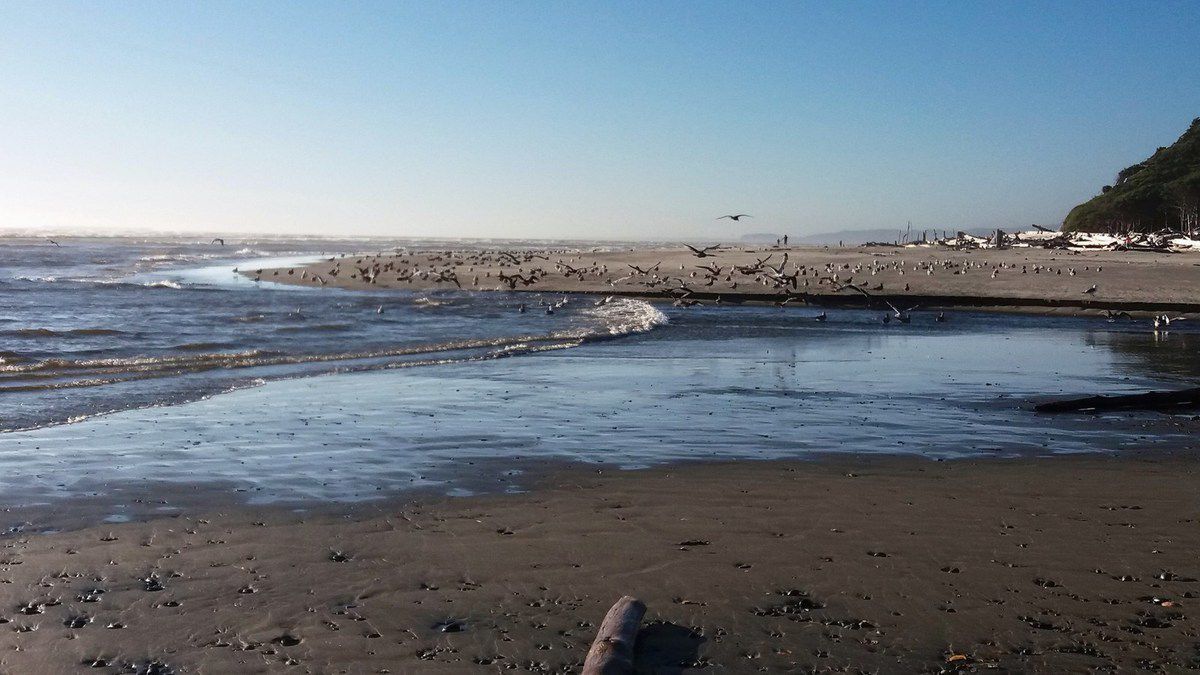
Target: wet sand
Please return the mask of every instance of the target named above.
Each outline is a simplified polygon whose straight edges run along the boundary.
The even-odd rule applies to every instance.
[[[528,494],[386,503],[347,516],[237,510],[49,534],[8,536],[0,552],[0,673],[72,672],[85,663],[113,673],[122,665],[158,662],[179,672],[570,672],[578,667],[605,609],[624,593],[643,598],[650,608],[639,646],[642,672],[678,672],[685,666],[723,672],[830,670],[917,672],[978,668],[1056,672],[1119,668],[1177,670],[1200,667],[1200,640],[1193,614],[1200,605],[1200,481],[1195,460],[1186,455],[941,461],[895,458],[692,465],[628,472],[576,468],[550,473]]]
[[[685,248],[586,252],[520,251],[386,252],[335,257],[301,268],[241,270],[251,277],[273,282],[354,288],[505,290],[529,292],[577,292],[661,297],[682,296],[702,302],[780,302],[791,296],[790,305],[861,306],[868,301],[854,290],[836,290],[851,282],[878,297],[877,308],[887,299],[899,307],[988,307],[1074,314],[1098,314],[1105,310],[1200,313],[1200,256],[1188,253],[1164,253],[1054,250],[1038,248],[957,251],[945,248],[729,247],[701,259]]]

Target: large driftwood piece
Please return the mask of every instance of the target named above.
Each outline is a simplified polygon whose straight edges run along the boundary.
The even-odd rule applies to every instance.
[[[630,596],[624,596],[614,604],[607,613],[585,660],[582,675],[628,675],[633,672],[634,646],[640,623],[646,611],[645,604]]]
[[[1037,412],[1053,413],[1066,412],[1097,412],[1117,410],[1149,410],[1169,412],[1181,409],[1200,406],[1200,388],[1191,388],[1178,391],[1150,392],[1139,394],[1111,396],[1095,396],[1069,400],[1048,402],[1034,406]]]

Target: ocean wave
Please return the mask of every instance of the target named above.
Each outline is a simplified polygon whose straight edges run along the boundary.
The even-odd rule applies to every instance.
[[[22,328],[24,329],[6,330],[0,331],[0,335],[7,335],[15,337],[57,337],[90,336],[119,335],[124,334],[123,330],[104,328],[82,328],[59,330],[44,328]]]
[[[333,332],[349,330],[353,328],[352,324],[338,323],[326,323],[328,324],[296,325],[280,326],[275,329],[277,332],[294,333],[301,332],[306,333],[315,331],[318,332]]]
[[[668,316],[650,303],[642,300],[626,298],[618,298],[584,310],[582,314],[598,319],[608,334],[614,336],[646,332],[670,322]]]
[[[199,352],[92,359],[54,358],[22,363],[0,363],[0,392],[96,386],[134,379],[169,377],[215,370],[231,370],[312,364],[330,364],[334,367],[373,361],[367,368],[396,367],[396,359],[425,355],[494,350],[499,356],[576,346],[588,342],[648,331],[667,322],[667,317],[650,303],[641,300],[617,299],[602,305],[588,308],[581,313],[587,324],[575,328],[550,332],[545,334],[457,340],[373,350],[318,353],[284,353],[276,351],[252,350],[227,352],[204,351],[215,345],[200,342],[181,345],[178,349]]]

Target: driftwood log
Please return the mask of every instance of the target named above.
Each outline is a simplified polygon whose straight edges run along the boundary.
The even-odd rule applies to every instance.
[[[1200,406],[1200,388],[1190,388],[1177,391],[1156,391],[1130,395],[1098,396],[1043,403],[1035,406],[1035,411],[1046,413],[1077,412],[1097,412],[1121,410],[1148,410],[1170,412]]]
[[[608,610],[585,660],[582,675],[630,675],[633,671],[634,647],[640,623],[646,611],[645,604],[630,596],[624,596]]]

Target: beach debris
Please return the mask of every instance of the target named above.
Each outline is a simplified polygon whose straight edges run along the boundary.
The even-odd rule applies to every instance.
[[[285,633],[271,640],[271,643],[287,647],[299,645],[303,640],[301,637],[293,635],[289,633]]]
[[[449,618],[435,622],[432,627],[436,631],[444,633],[453,633],[464,632],[467,628],[467,622],[460,619]]]
[[[603,620],[585,659],[581,675],[625,675],[633,672],[634,646],[639,626],[646,611],[646,605],[639,600],[630,596],[623,596],[609,610]]]
[[[1097,412],[1121,410],[1139,410],[1168,411],[1192,408],[1200,405],[1200,387],[1173,391],[1155,391],[1137,394],[1106,396],[1100,395],[1081,398],[1047,402],[1035,405],[1034,411],[1042,413],[1087,412]]]
[[[781,617],[804,614],[812,610],[825,609],[825,604],[813,598],[805,591],[794,589],[777,590],[775,594],[782,597],[783,601],[778,604],[765,607],[755,607],[750,610],[753,615],[764,617]]]
[[[85,626],[92,621],[92,617],[85,615],[79,615],[75,616],[71,616],[63,621],[63,625],[69,628],[77,629]]]

